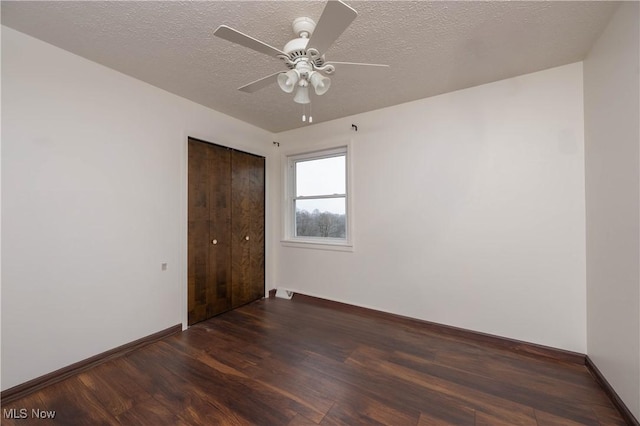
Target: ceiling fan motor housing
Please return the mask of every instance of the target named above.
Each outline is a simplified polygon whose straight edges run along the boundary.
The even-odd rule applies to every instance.
[[[291,40],[284,46],[283,50],[289,57],[292,61],[298,58],[302,57],[306,57],[306,49],[309,39],[307,38],[296,38]]]
[[[293,31],[298,37],[305,38],[309,38],[312,34],[315,29],[316,25],[315,21],[310,18],[306,17],[301,17],[294,19],[292,25]]]
[[[293,31],[298,37],[289,41],[283,48],[283,52],[287,54],[290,60],[294,62],[300,58],[309,58],[314,65],[319,67],[324,64],[324,56],[317,56],[310,59],[307,53],[307,47],[309,40],[315,29],[316,25],[315,21],[307,17],[299,17],[294,20],[292,25]],[[289,68],[293,69],[296,65],[288,64]]]

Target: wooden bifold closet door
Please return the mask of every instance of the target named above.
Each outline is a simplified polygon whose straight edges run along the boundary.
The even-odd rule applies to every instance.
[[[264,283],[265,279],[265,221],[264,158],[237,151],[231,151],[231,186],[232,190],[231,205],[231,216],[232,244],[231,248],[232,280],[232,307],[236,307],[258,299],[265,295]]]
[[[188,147],[188,324],[193,324],[260,298],[264,296],[264,270],[265,266],[264,235],[265,214],[264,209],[264,181],[265,165],[264,158],[189,138]]]

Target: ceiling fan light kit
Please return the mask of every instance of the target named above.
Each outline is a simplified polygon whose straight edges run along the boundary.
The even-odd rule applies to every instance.
[[[308,86],[299,86],[299,87],[294,98],[294,102],[301,104],[308,104],[311,102],[309,96]]]
[[[357,12],[352,8],[341,1],[329,0],[326,5],[317,24],[313,19],[306,17],[300,17],[295,19],[292,24],[293,32],[298,37],[291,40],[280,50],[252,37],[224,25],[220,26],[214,33],[216,36],[267,55],[278,58],[284,61],[289,70],[267,76],[239,88],[243,92],[252,93],[265,87],[276,81],[283,92],[288,93],[296,92],[294,96],[294,102],[304,105],[311,102],[309,95],[309,86],[313,87],[315,94],[320,96],[327,93],[331,85],[331,79],[326,76],[335,73],[335,64],[340,67],[353,66],[388,67],[388,65],[344,62],[326,62],[324,54],[357,16]],[[311,115],[308,123],[312,122]]]
[[[314,89],[315,93],[318,95],[322,95],[328,91],[330,87],[331,83],[330,78],[324,76],[316,71],[312,71],[309,75],[309,80]]]
[[[277,79],[280,88],[286,93],[292,93],[297,83],[300,78],[300,76],[297,70],[294,69],[283,73],[278,74]]]

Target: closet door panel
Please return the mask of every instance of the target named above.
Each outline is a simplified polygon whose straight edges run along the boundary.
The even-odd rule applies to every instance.
[[[248,161],[248,154],[232,151],[232,240],[232,306],[236,307],[251,301],[249,269],[250,259],[249,243],[250,239],[250,205],[248,195],[249,188]]]
[[[250,160],[251,164],[249,197],[251,205],[250,209],[252,218],[250,225],[250,234],[252,237],[250,240],[250,276],[252,300],[254,300],[265,296],[265,191],[265,159],[262,157],[252,157]]]
[[[228,149],[201,142],[189,140],[188,149],[189,160],[188,177],[188,321],[190,325],[209,318],[231,308],[231,275],[230,254],[231,248],[230,213],[230,199],[231,195],[230,180],[230,153]]]
[[[231,150],[211,144],[210,149],[211,161],[210,188],[209,237],[208,245],[209,249],[209,263],[212,276],[208,288],[208,298],[210,309],[208,313],[208,318],[231,309],[232,294],[231,289],[232,284],[231,267]]]
[[[232,151],[232,158],[232,272],[233,292],[232,303],[233,307],[242,305],[264,296],[264,158],[240,152]],[[261,181],[262,185],[256,192],[256,187]],[[258,201],[261,197],[262,203]]]
[[[209,168],[210,159],[209,153],[204,144],[190,141],[188,148],[188,159],[189,163],[188,178],[188,323],[192,324],[205,319],[207,314],[207,291],[210,276],[208,243],[209,235],[209,211],[210,207]]]

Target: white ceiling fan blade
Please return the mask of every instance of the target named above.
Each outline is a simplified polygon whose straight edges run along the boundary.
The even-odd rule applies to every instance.
[[[273,83],[277,80],[273,77],[281,73],[282,72],[276,72],[276,73],[269,75],[239,88],[238,90],[248,93],[253,93]]]
[[[329,0],[327,3],[317,24],[315,29],[312,34],[307,47],[311,47],[317,49],[322,54],[324,54],[357,16],[357,12],[351,7],[340,1]]]
[[[277,55],[285,55],[285,53],[280,50],[252,37],[227,26],[221,25],[215,30],[214,35],[234,43],[238,44],[256,51],[273,57],[277,57]]]
[[[360,66],[379,67],[387,68],[391,66],[384,64],[379,64],[359,63],[347,62],[329,61],[331,62],[326,62],[325,65],[339,65],[340,67],[345,66]]]

